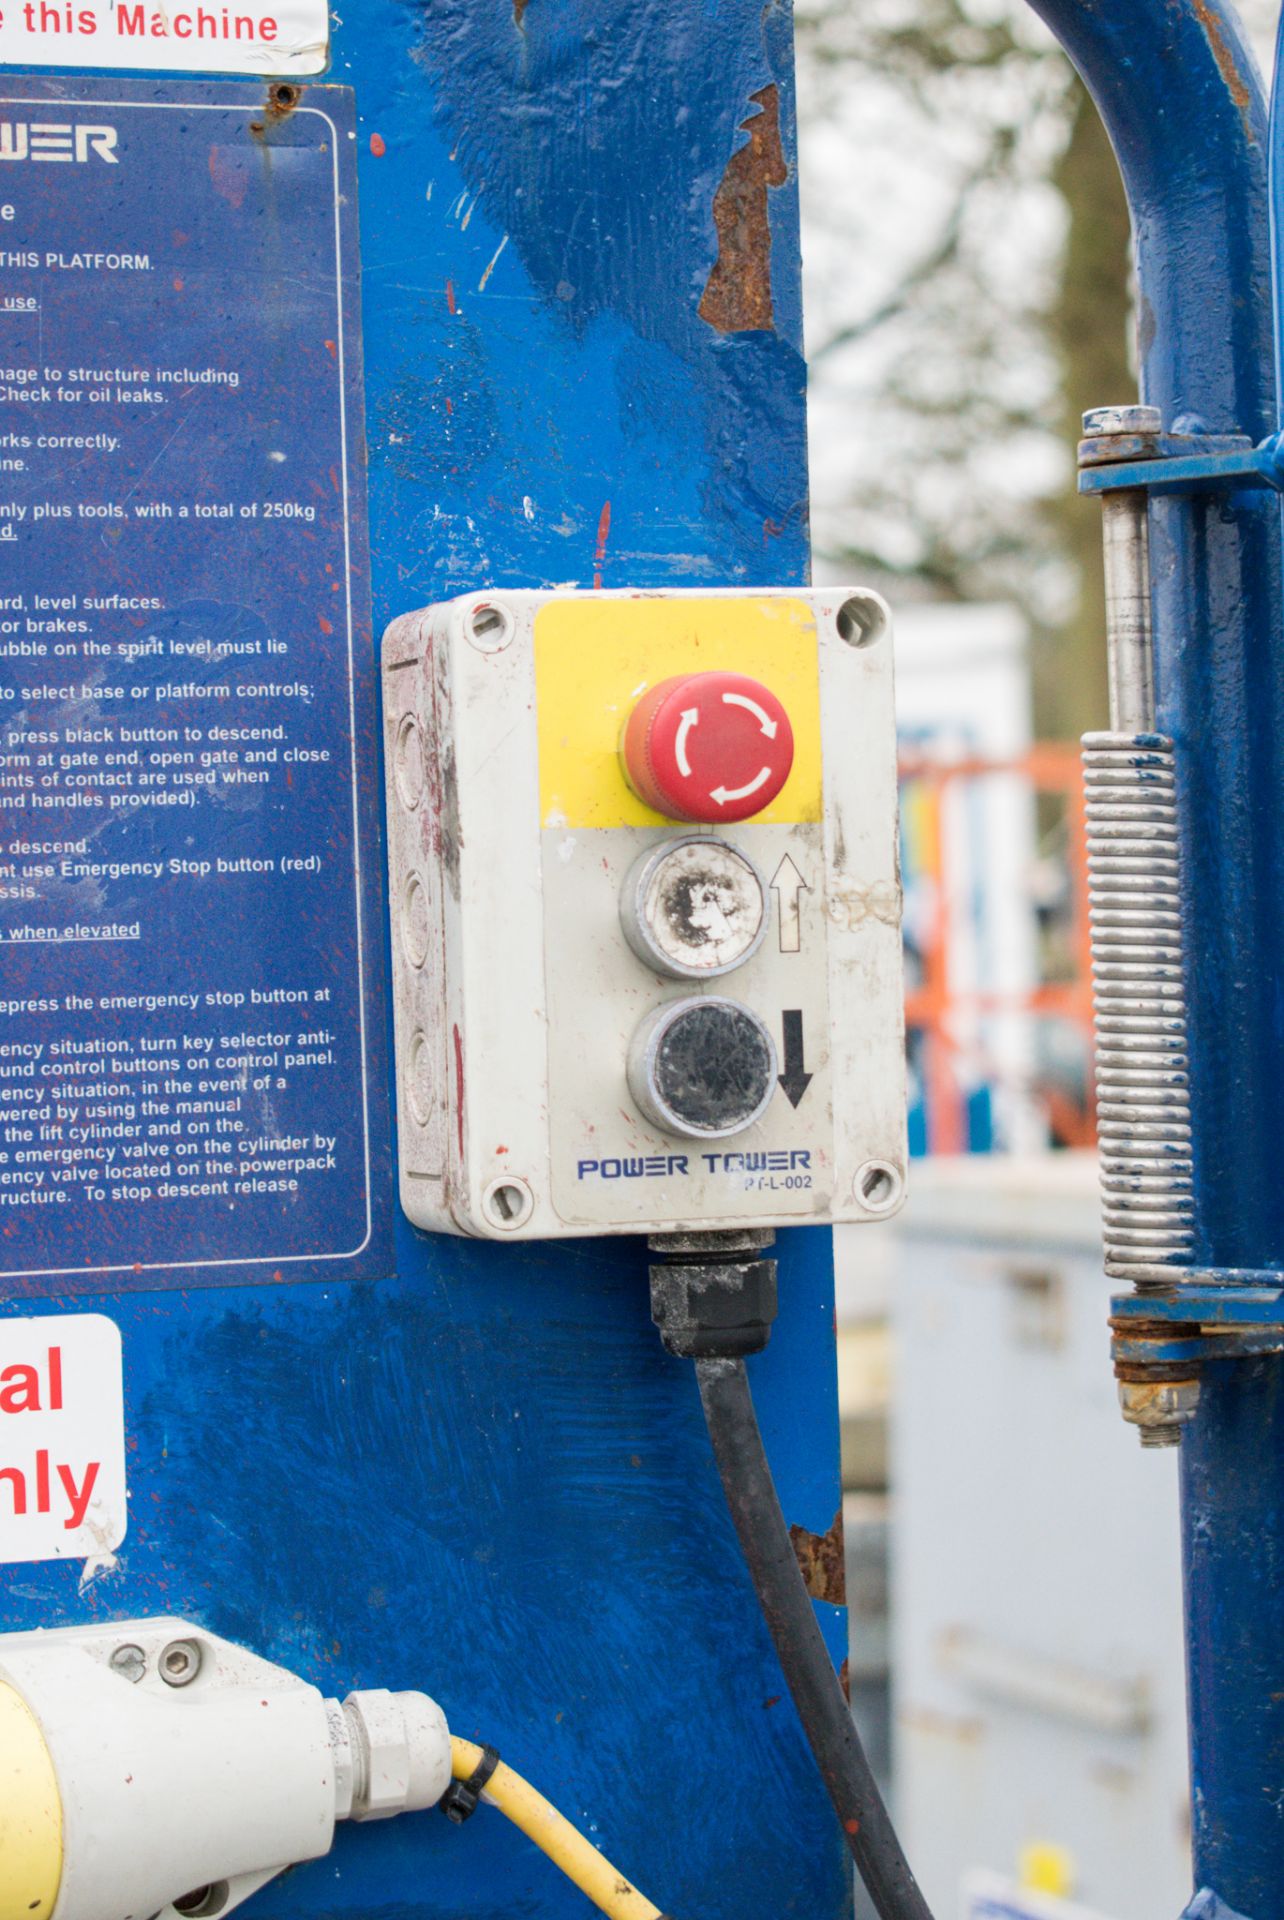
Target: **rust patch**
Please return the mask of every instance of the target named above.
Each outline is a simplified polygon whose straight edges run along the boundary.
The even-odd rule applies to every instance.
[[[279,124],[295,111],[302,98],[304,89],[301,85],[285,82],[277,82],[269,86],[262,119],[250,123],[249,131],[256,140],[261,140],[273,126]]]
[[[1250,128],[1252,92],[1248,83],[1235,66],[1234,57],[1223,32],[1221,23],[1209,0],[1192,0],[1192,7],[1204,32],[1220,74],[1247,128]]]
[[[798,1526],[790,1526],[790,1538],[809,1594],[813,1599],[840,1607],[846,1605],[846,1590],[844,1544],[842,1513],[840,1507],[827,1533],[820,1535]]]
[[[750,96],[759,111],[739,125],[749,140],[731,155],[714,198],[712,212],[719,250],[699,305],[699,317],[719,332],[773,329],[774,317],[770,275],[771,235],[768,207],[768,189],[783,185],[788,177],[780,136],[778,89],[773,83]]]
[[[513,0],[513,18],[514,24],[520,31],[524,26],[524,16],[530,0]]]

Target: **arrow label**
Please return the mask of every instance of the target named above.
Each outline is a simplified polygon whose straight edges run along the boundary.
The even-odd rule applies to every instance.
[[[797,953],[801,947],[801,892],[811,889],[787,853],[780,863],[770,883],[770,888],[777,895],[779,936],[779,952],[784,953]]]
[[[722,703],[737,706],[749,712],[758,720],[761,732],[766,737],[774,740],[778,731],[778,723],[770,717],[761,705],[748,696],[737,692],[726,691],[722,695]]]
[[[709,797],[720,806],[746,798],[759,790],[771,778],[771,768],[765,765],[752,780],[739,788],[731,789],[721,785],[711,791]]]
[[[682,712],[675,743],[675,758],[679,769],[684,777],[690,777],[691,769],[687,751],[687,741],[692,728],[698,724],[700,716],[698,708],[690,708]]]
[[[805,1070],[803,1015],[801,1010],[784,1010],[782,1014],[782,1026],[784,1046],[784,1071],[778,1075],[778,1081],[795,1110],[805,1094],[813,1076]]]

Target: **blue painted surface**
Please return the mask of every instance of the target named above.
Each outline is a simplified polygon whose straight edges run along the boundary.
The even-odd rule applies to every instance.
[[[395,1279],[81,1299],[115,1316],[125,1333],[132,1523],[117,1569],[79,1591],[71,1568],[3,1569],[0,1628],[177,1610],[282,1660],[331,1690],[375,1683],[437,1692],[459,1731],[493,1739],[660,1902],[688,1920],[816,1920],[850,1911],[846,1858],[806,1754],[724,1514],[689,1368],[663,1355],[649,1323],[643,1250],[636,1244],[504,1248],[429,1240],[399,1226]],[[805,455],[794,186],[772,189],[774,330],[722,336],[696,317],[716,249],[711,201],[758,89],[780,86],[785,152],[792,154],[788,18],[782,9],[725,9],[700,0],[527,7],[362,0],[338,31],[333,78],[357,87],[375,622],[478,583],[757,584],[805,577]],[[585,1904],[494,1815],[455,1830],[434,1813],[344,1834],[334,1856],[267,1888],[246,1910],[260,1915],[573,1919]],[[753,1377],[788,1519],[824,1531],[838,1507],[831,1255],[825,1233],[782,1235],[781,1322]],[[824,1610],[836,1653],[843,1617]]]
[[[1284,949],[1284,836],[1278,831],[1284,778],[1284,647],[1281,643],[1279,505],[1263,494],[1231,500],[1159,500],[1151,510],[1159,724],[1178,746],[1199,1263],[1215,1268],[1278,1268],[1284,1241],[1284,1186],[1277,1169],[1284,1122],[1284,1012],[1277,955]],[[1277,427],[1272,351],[1265,108],[1261,85],[1234,15],[1216,0],[1034,0],[1085,76],[1110,130],[1128,190],[1138,242],[1144,399],[1162,408],[1165,427],[1263,438]],[[1187,1590],[1196,1880],[1252,1920],[1280,1920],[1284,1906],[1284,1378],[1278,1358],[1208,1368],[1202,1410],[1182,1444],[1183,1524]]]

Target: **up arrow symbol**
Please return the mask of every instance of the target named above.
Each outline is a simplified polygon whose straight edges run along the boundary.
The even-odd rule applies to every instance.
[[[801,950],[801,892],[810,890],[808,884],[787,853],[776,870],[770,883],[771,890],[776,894],[778,906],[779,950],[783,953],[795,953]]]

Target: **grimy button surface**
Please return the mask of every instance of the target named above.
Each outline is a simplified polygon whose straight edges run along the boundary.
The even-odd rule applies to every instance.
[[[386,1272],[389,1202],[379,1046],[382,1028],[369,801],[374,752],[365,537],[355,456],[361,430],[351,92],[312,86],[294,112],[265,116],[262,83],[51,81],[8,75],[0,84],[7,164],[1,171],[0,338],[0,1272],[13,1291],[178,1284]]]

